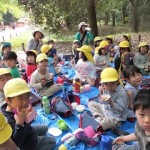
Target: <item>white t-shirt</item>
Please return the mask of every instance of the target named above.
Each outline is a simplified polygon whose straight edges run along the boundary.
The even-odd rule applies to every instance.
[[[95,79],[96,77],[96,71],[95,67],[93,63],[89,61],[84,62],[82,59],[79,59],[75,67],[75,68],[77,72],[76,77],[81,78],[91,78]]]

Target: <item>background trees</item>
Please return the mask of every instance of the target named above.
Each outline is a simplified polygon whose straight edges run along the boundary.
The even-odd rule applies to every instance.
[[[0,17],[2,17],[2,12],[6,13],[9,9],[12,15],[18,18],[21,13],[21,10],[18,4],[27,12],[28,12],[35,23],[36,24],[44,25],[48,29],[53,32],[58,32],[64,27],[72,29],[73,28],[77,28],[77,24],[82,21],[88,22],[93,30],[94,35],[97,35],[97,25],[110,25],[113,27],[117,25],[130,25],[132,32],[137,32],[142,29],[148,29],[150,22],[150,1],[148,0],[92,0],[39,0],[0,0]]]

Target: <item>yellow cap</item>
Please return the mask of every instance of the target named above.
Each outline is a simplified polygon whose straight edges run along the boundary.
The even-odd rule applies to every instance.
[[[67,150],[66,146],[63,144],[61,145],[60,146],[58,150]]]
[[[141,47],[145,46],[149,46],[147,42],[141,42],[138,47],[140,48]]]
[[[90,46],[84,45],[81,47],[76,49],[79,51],[83,52],[89,61],[93,62],[94,63],[95,63],[93,59],[92,52],[92,48]]]
[[[33,52],[37,57],[38,53],[36,50],[30,50],[25,53],[27,54],[31,52]]]
[[[131,46],[130,45],[128,41],[122,41],[119,43],[119,47],[123,48],[127,48]]]
[[[43,45],[41,48],[41,53],[42,53],[46,54],[50,49],[51,51],[52,45]]]
[[[14,78],[12,79],[11,79],[5,84],[4,89],[4,93],[5,97],[12,97],[20,95],[26,93],[30,92],[30,90],[26,82],[24,82],[26,81],[20,78]]]
[[[36,61],[37,63],[40,62],[45,59],[48,60],[48,58],[46,54],[40,53],[42,54],[38,54],[36,58]]]
[[[2,75],[10,73],[10,70],[6,68],[0,68],[0,75]]]
[[[104,40],[100,37],[98,36],[94,38],[94,42]]]
[[[99,46],[95,48],[95,53],[98,53],[99,49],[105,48],[105,47],[109,45],[108,41],[104,40],[100,42]]]
[[[4,114],[0,113],[0,144],[3,144],[4,143],[11,137],[12,133],[12,129],[8,123],[6,119],[3,115]]]
[[[131,35],[129,34],[124,34],[123,36],[127,37],[130,42],[131,39]]]
[[[119,80],[119,76],[117,70],[113,68],[109,67],[107,68],[105,68],[101,73],[100,77],[101,79],[101,83],[114,82]]]
[[[113,35],[110,35],[106,36],[106,39],[110,39],[113,40]]]

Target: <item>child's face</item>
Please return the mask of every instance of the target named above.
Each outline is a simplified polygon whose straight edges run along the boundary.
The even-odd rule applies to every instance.
[[[107,83],[103,83],[105,90],[109,92],[110,93],[114,92],[116,89],[118,85],[118,82],[109,82]]]
[[[35,57],[31,55],[29,56],[27,56],[27,62],[33,64],[35,63]]]
[[[9,47],[7,47],[3,49],[3,54],[5,54],[9,51],[11,51],[11,48]]]
[[[35,34],[35,38],[38,39],[42,39],[42,33],[40,32],[36,32]]]
[[[130,79],[127,79],[127,80],[130,84],[134,86],[138,86],[142,84],[142,77],[141,73],[139,73],[135,72],[134,75],[130,76]]]
[[[38,68],[43,69],[45,70],[48,66],[48,60],[45,59],[43,60],[42,61],[38,63]]]
[[[22,94],[18,96],[16,96],[10,99],[6,98],[6,101],[9,106],[13,109],[15,109],[19,108],[20,110],[28,107],[29,103],[29,93],[25,93],[23,94]]]
[[[121,55],[122,54],[123,54],[127,52],[128,52],[128,48],[120,48]]]
[[[12,60],[6,60],[5,62],[6,66],[8,66],[10,68],[14,68],[12,67],[16,66],[16,60],[10,59]]]
[[[105,50],[104,48],[102,49],[101,50],[102,55],[106,55],[107,54],[107,50]]]
[[[8,80],[12,79],[12,77],[10,73],[2,75],[0,77],[0,90],[4,91],[3,90],[4,86]]]
[[[145,109],[143,110],[140,108],[136,110],[135,113],[137,118],[137,122],[138,122],[141,128],[143,128],[144,132],[145,130],[146,135],[150,135],[150,109]]]
[[[75,49],[75,50],[80,47],[78,43],[73,43],[73,49]]]
[[[142,46],[140,49],[140,53],[143,54],[147,53],[148,49],[147,46]]]

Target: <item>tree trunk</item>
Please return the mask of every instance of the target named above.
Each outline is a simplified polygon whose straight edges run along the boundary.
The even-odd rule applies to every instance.
[[[125,21],[126,13],[126,8],[125,4],[122,4],[121,8],[122,14],[122,23],[125,24],[126,24],[126,19]]]
[[[114,28],[116,24],[115,23],[116,15],[115,17],[115,12],[112,12],[112,25]]]
[[[105,16],[104,21],[105,21],[105,25],[108,25],[109,20],[109,16],[108,12],[105,12]]]
[[[139,0],[130,0],[132,5],[132,32],[138,33],[139,21],[139,15],[138,10],[139,4]]]
[[[88,10],[88,18],[91,29],[92,27],[92,31],[94,35],[94,36],[98,36],[97,21],[96,17],[95,4],[95,0],[87,0],[88,2],[87,8]]]

